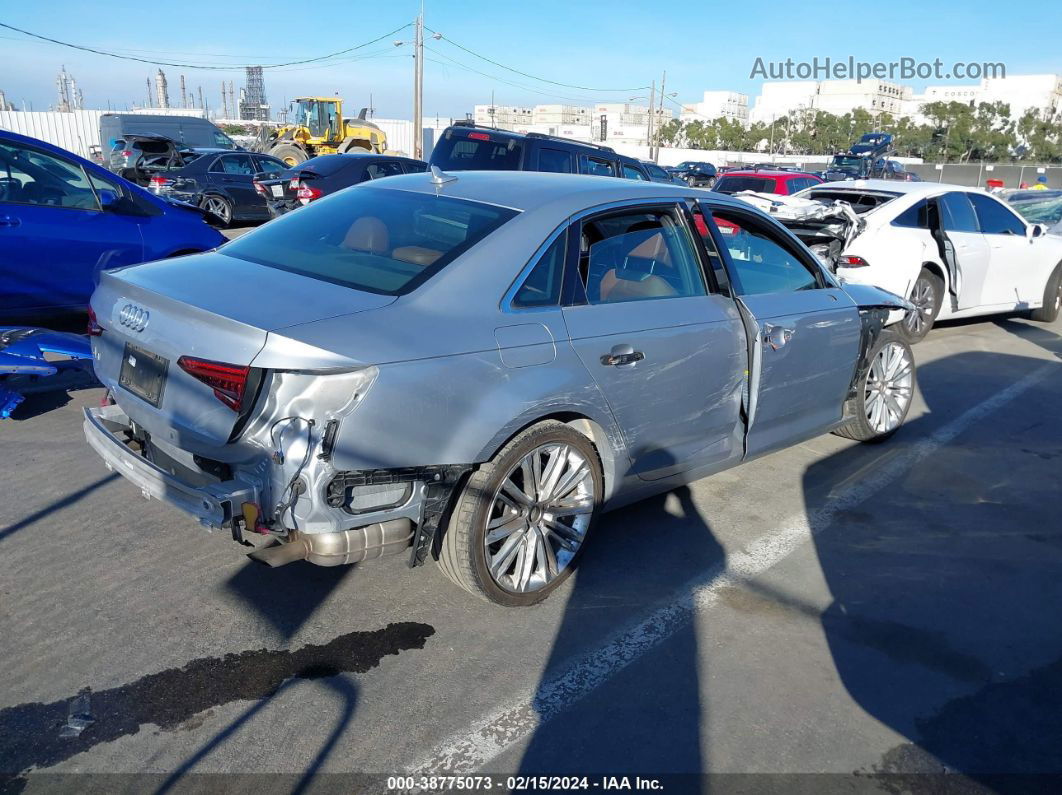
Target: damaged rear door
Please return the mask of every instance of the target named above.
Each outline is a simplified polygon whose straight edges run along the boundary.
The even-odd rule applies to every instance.
[[[771,222],[750,211],[709,205],[730,285],[745,316],[750,344],[750,366],[747,408],[746,456],[766,453],[828,430],[841,420],[860,350],[861,324],[857,305],[843,290],[831,283],[809,253]]]

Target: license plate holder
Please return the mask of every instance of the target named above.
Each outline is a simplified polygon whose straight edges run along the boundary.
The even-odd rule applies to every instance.
[[[169,360],[131,343],[125,343],[123,359],[118,382],[120,386],[156,408],[160,405],[165,384]]]

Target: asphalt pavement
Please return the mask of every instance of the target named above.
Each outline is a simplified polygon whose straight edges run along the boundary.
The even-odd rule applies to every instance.
[[[100,388],[29,398],[0,429],[4,466],[0,489],[0,771],[9,787],[37,791],[90,778],[55,779],[55,773],[155,773],[153,789],[167,792],[203,774],[278,773],[295,789],[321,773],[627,775],[712,773],[712,789],[797,791],[910,791],[943,780],[951,791],[1027,792],[1059,783],[1042,774],[1062,774],[1062,547],[1062,325],[998,318],[947,324],[915,348],[919,388],[908,422],[890,442],[865,446],[827,435],[604,517],[591,537],[581,571],[542,605],[521,611],[494,607],[454,588],[432,564],[411,571],[404,555],[351,567],[324,569],[300,562],[276,570],[258,566],[225,533],[208,533],[172,507],[149,500],[98,461],[81,436],[81,408],[99,403]],[[704,780],[666,779],[675,791]]]

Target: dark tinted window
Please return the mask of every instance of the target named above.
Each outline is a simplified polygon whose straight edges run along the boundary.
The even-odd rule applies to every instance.
[[[647,181],[647,177],[637,168],[631,165],[623,164],[623,177],[629,179]]]
[[[716,183],[714,190],[718,192],[730,194],[742,191],[774,192],[775,184],[773,179],[748,176],[722,176]]]
[[[402,165],[406,173],[424,173],[427,169],[427,164],[423,162],[413,161],[403,161]]]
[[[647,163],[645,167],[649,173],[652,179],[661,181],[670,182],[672,177],[662,168],[656,165]]]
[[[592,304],[703,295],[706,291],[698,257],[689,234],[677,211],[659,210],[643,210],[606,216],[586,221],[581,225],[579,269],[587,299]]]
[[[227,155],[217,159],[210,167],[209,172],[222,173],[234,175],[253,175],[254,169],[250,155]]]
[[[965,193],[955,192],[950,192],[943,195],[939,201],[943,209],[944,227],[945,231],[970,232],[980,232],[978,221],[974,211]]]
[[[544,172],[567,173],[572,173],[573,169],[571,152],[552,148],[544,147],[539,150],[539,170]]]
[[[431,163],[443,170],[516,170],[520,169],[522,149],[520,142],[514,139],[492,139],[488,133],[471,133],[475,138],[456,135],[445,136],[436,144],[431,157]]]
[[[892,222],[892,225],[901,227],[929,229],[928,214],[928,201],[922,200],[898,215]]]
[[[0,143],[0,202],[93,210],[99,209],[95,194],[83,169],[77,164],[44,152],[12,143]]]
[[[371,163],[366,166],[366,172],[370,179],[377,179],[389,176],[400,175],[402,172],[401,168],[397,162],[389,161]]]
[[[733,270],[731,274],[736,292],[741,295],[791,292],[816,288],[820,285],[815,275],[804,263],[792,248],[789,242],[784,240],[773,231],[743,216],[718,210],[712,214],[728,250]]]
[[[1025,235],[1025,226],[1014,214],[999,202],[986,195],[974,193],[966,194],[974,208],[979,224],[980,231],[987,234],[1004,234]]]
[[[260,171],[272,176],[287,170],[287,166],[281,161],[270,158],[260,157],[256,159]]]
[[[612,163],[606,159],[582,155],[583,172],[590,175],[611,176],[617,176]]]
[[[314,203],[245,235],[224,248],[227,255],[317,279],[371,292],[395,295],[408,292],[514,216],[517,211],[480,203],[430,195],[362,186],[337,194],[327,202]]]
[[[559,304],[564,262],[567,245],[567,231],[561,233],[543,254],[526,278],[513,300],[513,307],[530,307],[551,306]]]

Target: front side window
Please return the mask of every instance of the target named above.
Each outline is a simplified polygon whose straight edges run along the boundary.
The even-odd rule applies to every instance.
[[[38,150],[9,143],[0,143],[0,201],[7,203],[38,205],[77,209],[100,210],[98,201],[85,173],[81,166]]]
[[[638,169],[630,165],[624,164],[623,167],[623,177],[629,179],[646,181],[647,177]]]
[[[612,163],[606,159],[589,156],[582,156],[584,173],[591,175],[608,176],[617,176]]]
[[[706,288],[693,242],[677,208],[630,211],[589,219],[581,224],[579,270],[587,301],[594,304],[705,295]]]
[[[975,193],[968,193],[967,196],[974,208],[979,224],[980,232],[987,234],[1007,234],[1025,236],[1025,225],[1017,216],[1001,203],[986,195]]]
[[[724,210],[714,210],[713,216],[729,254],[732,267],[730,277],[737,295],[748,295],[802,291],[819,287],[819,281],[815,273],[796,252],[791,243],[766,226],[744,215]]]
[[[516,215],[516,210],[447,197],[372,187],[368,184],[333,195],[328,201],[316,202],[263,226],[223,247],[226,255],[348,287],[382,294],[397,295],[409,292]]]
[[[542,147],[539,153],[539,170],[544,172],[563,173],[572,173],[573,169],[572,164],[572,158],[570,153],[566,151],[547,147]]]
[[[560,300],[564,261],[567,249],[568,234],[566,229],[554,241],[541,256],[514,297],[512,304],[515,307],[541,307],[558,305]]]
[[[957,192],[948,192],[939,199],[942,210],[944,231],[967,232],[979,232],[979,223],[972,206],[965,193]]]

